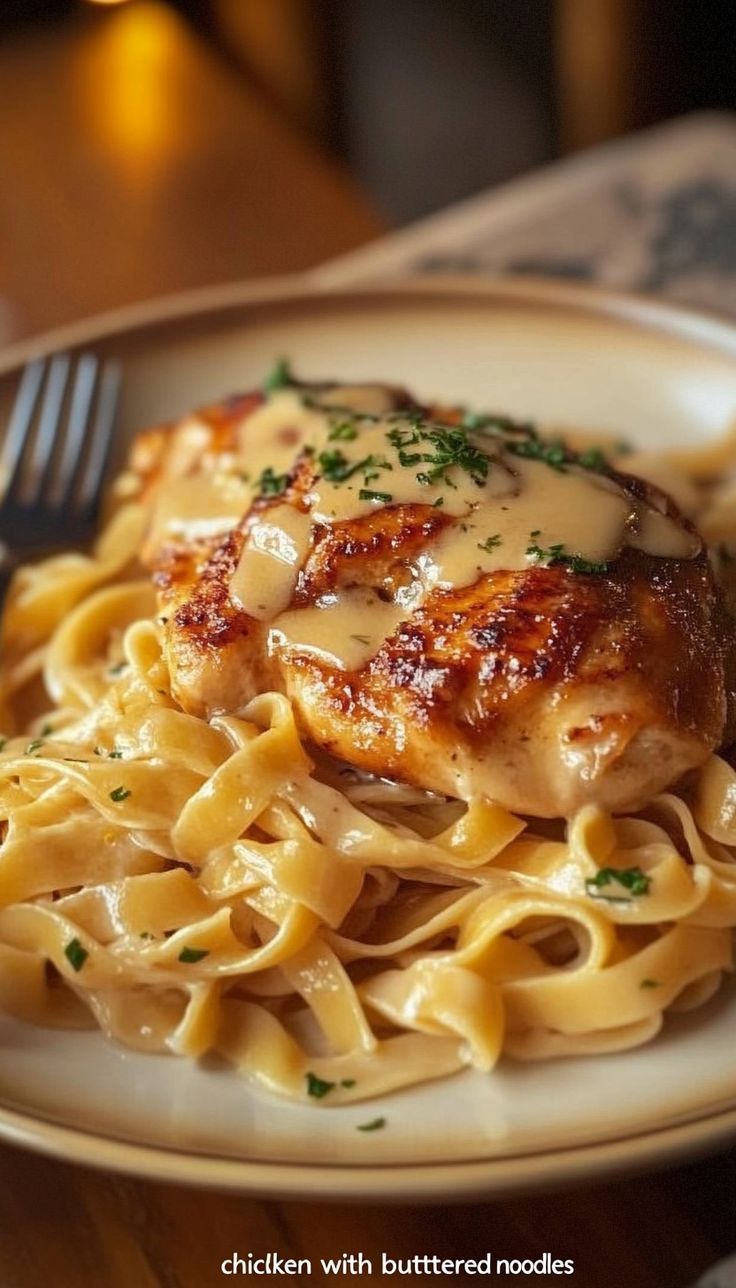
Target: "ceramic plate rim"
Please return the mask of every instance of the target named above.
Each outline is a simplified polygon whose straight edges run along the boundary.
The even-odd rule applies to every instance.
[[[67,1161],[150,1180],[271,1198],[353,1202],[367,1200],[386,1202],[460,1203],[475,1198],[498,1198],[570,1186],[594,1174],[596,1181],[662,1168],[713,1152],[736,1136],[736,1106],[675,1124],[606,1141],[468,1162],[314,1164],[243,1160],[161,1146],[147,1145],[59,1124],[0,1106],[0,1139],[8,1144]]]

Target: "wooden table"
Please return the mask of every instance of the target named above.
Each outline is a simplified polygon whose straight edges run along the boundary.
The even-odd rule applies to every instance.
[[[10,328],[14,337],[147,296],[221,280],[306,267],[375,235],[380,223],[346,177],[201,48],[182,24],[157,3],[88,15],[75,26],[36,31],[0,46],[0,158],[0,292],[10,301]],[[224,1282],[219,1263],[234,1251],[318,1257],[348,1251],[407,1258],[419,1253],[464,1258],[485,1253],[535,1259],[547,1252],[576,1260],[575,1285],[585,1288],[684,1288],[710,1263],[736,1246],[736,1156],[722,1157],[656,1176],[501,1203],[443,1208],[311,1206],[308,1202],[263,1202],[119,1178],[3,1147],[0,1151],[0,1285],[4,1288],[204,1288]],[[422,1284],[450,1281],[413,1275],[388,1280],[363,1274],[352,1282]],[[312,1284],[350,1282],[315,1273]],[[559,1276],[515,1282],[560,1283]]]
[[[472,1206],[418,1207],[341,1206],[300,1202],[267,1202],[130,1180],[44,1159],[0,1147],[0,1283],[7,1288],[209,1288],[229,1282],[296,1283],[295,1279],[224,1277],[219,1270],[222,1260],[235,1252],[309,1258],[313,1263],[346,1252],[360,1252],[378,1263],[382,1252],[395,1259],[427,1254],[456,1259],[479,1257],[489,1251],[515,1259],[538,1259],[545,1252],[575,1261],[575,1276],[538,1276],[495,1281],[541,1285],[569,1283],[578,1288],[686,1288],[710,1263],[733,1250],[736,1159],[720,1157],[663,1174],[538,1197]],[[461,1280],[410,1274],[385,1278],[378,1273],[342,1277],[326,1276],[317,1268],[308,1281],[310,1288],[330,1284],[447,1285]],[[469,1285],[491,1282],[480,1277],[466,1280]]]
[[[12,338],[144,298],[212,283],[306,268],[374,237],[383,229],[368,203],[338,166],[322,155],[196,40],[182,21],[160,3],[140,0],[127,8],[81,12],[77,23],[30,28],[0,45],[0,294],[10,301]]]

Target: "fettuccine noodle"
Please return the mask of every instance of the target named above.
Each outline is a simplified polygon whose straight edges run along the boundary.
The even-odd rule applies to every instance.
[[[293,1099],[339,1105],[471,1067],[490,1071],[503,1053],[521,1061],[629,1049],[656,1036],[668,1011],[703,1005],[732,965],[732,929],[736,924],[736,772],[715,755],[680,795],[662,795],[637,817],[612,817],[591,806],[559,825],[526,821],[485,799],[449,800],[360,774],[302,745],[288,699],[265,692],[240,713],[205,721],[182,712],[172,695],[153,591],[136,560],[147,518],[143,507],[121,506],[90,555],[66,554],[20,572],[4,616],[0,701],[6,738],[0,757],[0,1008],[22,1020],[55,1027],[97,1027],[126,1046],[193,1057],[214,1051],[262,1087]],[[697,521],[714,542],[725,542],[735,528],[728,488],[710,488]]]

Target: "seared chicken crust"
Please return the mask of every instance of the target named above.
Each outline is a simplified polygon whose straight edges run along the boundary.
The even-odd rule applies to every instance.
[[[150,542],[145,553],[158,589],[174,692],[185,710],[201,715],[240,711],[256,693],[277,688],[291,699],[304,736],[315,745],[363,770],[458,798],[482,793],[517,812],[545,817],[565,816],[589,802],[614,811],[636,810],[699,764],[729,736],[733,659],[729,624],[704,548],[692,558],[668,558],[625,546],[603,572],[578,572],[559,563],[485,572],[469,585],[431,588],[360,667],[349,671],[314,651],[272,638],[268,624],[246,613],[230,589],[251,528],[278,505],[305,512],[319,466],[312,454],[302,452],[295,461],[283,495],[257,498],[237,526],[222,535]],[[459,520],[435,505],[391,504],[337,523],[313,522],[308,551],[296,578],[290,609],[315,606],[345,591],[365,588],[389,603],[410,583],[421,552]],[[248,420],[264,399],[250,394],[207,409],[195,419],[139,436],[130,462],[146,497],[154,496],[161,482],[177,475],[202,478],[235,453],[248,458]],[[649,483],[611,472],[619,484],[692,532],[671,501]],[[390,406],[425,413],[404,391],[385,388]],[[434,407],[432,417],[452,425],[459,413]]]

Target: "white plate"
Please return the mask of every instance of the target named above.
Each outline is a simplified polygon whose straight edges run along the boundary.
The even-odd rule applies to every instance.
[[[726,1141],[736,1134],[736,985],[698,1012],[671,1020],[654,1044],[630,1053],[528,1066],[504,1061],[490,1076],[470,1073],[352,1108],[295,1107],[254,1091],[224,1066],[134,1053],[106,1044],[98,1035],[42,1031],[0,1019],[0,1134],[9,1140],[90,1163],[151,1176],[272,1194],[391,1199],[464,1197],[531,1188],[622,1168],[641,1168]],[[159,418],[175,417],[198,403],[257,384],[276,355],[288,354],[301,376],[402,381],[422,396],[466,401],[559,425],[578,425],[605,430],[654,446],[718,436],[736,414],[736,327],[661,306],[583,289],[529,282],[497,285],[441,281],[315,296],[285,282],[222,289],[126,311],[6,352],[0,368],[9,378],[28,351],[79,343],[119,355],[126,366],[120,437]],[[355,1126],[381,1113],[387,1120],[385,1131],[363,1134]],[[6,403],[14,381],[6,378],[0,397]]]

